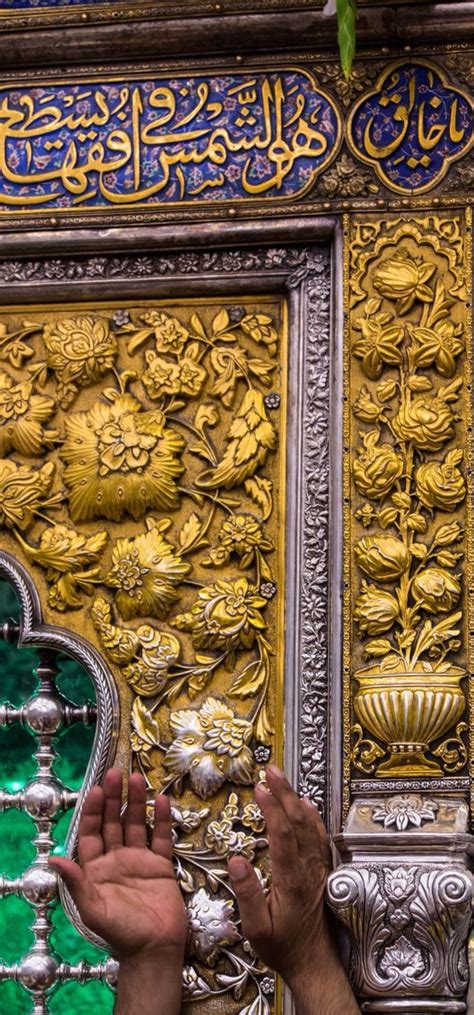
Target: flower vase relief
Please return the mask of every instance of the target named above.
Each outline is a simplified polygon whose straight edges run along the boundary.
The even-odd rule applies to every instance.
[[[352,409],[355,417],[367,425],[360,436],[352,467],[353,484],[366,500],[354,514],[368,532],[354,544],[353,558],[359,581],[352,615],[372,664],[355,671],[354,711],[360,723],[353,726],[360,743],[366,729],[377,741],[365,740],[364,759],[372,763],[389,753],[376,769],[377,777],[438,776],[460,769],[467,756],[460,735],[466,727],[461,721],[466,703],[461,685],[466,670],[452,661],[462,646],[462,590],[460,569],[463,533],[458,515],[466,495],[459,421],[463,380],[458,363],[464,348],[462,324],[455,324],[454,299],[447,289],[447,277],[438,267],[400,247],[395,255],[379,263],[372,278],[378,296],[366,299],[363,316],[355,320],[356,337],[351,349],[369,383],[361,387]],[[438,741],[457,725],[456,732],[441,745]]]

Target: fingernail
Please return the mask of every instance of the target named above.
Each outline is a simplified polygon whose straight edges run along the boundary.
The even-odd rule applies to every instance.
[[[242,858],[236,857],[232,859],[232,862],[229,866],[229,871],[230,875],[233,880],[240,880],[244,879],[247,875],[247,864]]]
[[[277,765],[271,764],[267,766],[266,772],[267,771],[276,778],[282,779],[286,778],[283,772]]]
[[[308,796],[304,796],[302,799],[303,803],[312,810],[314,810],[315,806],[311,800]]]
[[[270,791],[268,787],[265,783],[259,782],[254,787],[254,794],[258,795],[260,794],[265,796],[270,795]]]

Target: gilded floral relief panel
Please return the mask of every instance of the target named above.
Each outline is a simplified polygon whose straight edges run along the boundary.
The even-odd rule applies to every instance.
[[[351,753],[354,775],[387,779],[436,777],[443,780],[466,772],[468,757],[466,698],[469,667],[470,485],[471,453],[471,373],[469,287],[470,223],[460,211],[444,215],[392,216],[377,221],[356,219],[350,223],[346,262],[346,294],[348,310],[345,369],[346,410],[345,427],[345,496],[347,529],[345,595],[345,668],[347,697],[352,690],[351,729],[346,728],[347,757]]]
[[[282,732],[284,547],[285,539],[286,300],[262,296],[231,299],[164,300],[5,308],[0,313],[0,517],[3,547],[27,568],[39,590],[45,621],[87,639],[108,663],[119,689],[121,708],[117,763],[144,774],[150,793],[163,788],[172,793],[177,870],[190,913],[189,963],[185,971],[187,998],[201,1000],[201,1011],[269,1015],[274,982],[241,940],[237,913],[226,877],[226,856],[238,852],[255,861],[266,878],[265,829],[250,789],[271,757],[279,759]]]

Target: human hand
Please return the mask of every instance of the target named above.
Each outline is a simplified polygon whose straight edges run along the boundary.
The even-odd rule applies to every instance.
[[[128,802],[123,825],[120,818],[122,786],[122,774],[117,768],[106,772],[103,787],[93,786],[85,800],[79,827],[78,844],[79,864],[61,857],[51,857],[50,864],[63,878],[86,926],[105,940],[119,959],[129,960],[138,955],[166,956],[168,962],[182,966],[187,927],[185,908],[175,876],[172,860],[170,801],[164,796],[156,797],[154,829],[150,849],[147,844],[146,821],[146,790],[144,778],[138,774],[131,774],[128,785]]]
[[[266,776],[269,792],[259,784],[255,788],[255,798],[264,816],[268,834],[272,872],[272,889],[266,897],[256,873],[248,862],[239,856],[229,860],[229,875],[239,906],[243,933],[264,963],[282,976],[294,995],[298,1015],[312,1015],[318,1006],[328,1015],[350,1014],[359,1012],[333,941],[324,900],[325,886],[331,866],[331,853],[325,828],[318,811],[308,799],[300,800],[280,770],[269,765]]]

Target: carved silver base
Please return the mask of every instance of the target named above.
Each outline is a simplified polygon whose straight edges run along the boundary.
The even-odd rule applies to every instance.
[[[472,879],[467,867],[467,854],[472,841],[467,832],[468,808],[463,800],[450,798],[429,799],[416,794],[390,798],[360,800],[352,806],[345,829],[338,842],[346,863],[331,875],[328,886],[328,903],[348,930],[352,945],[351,978],[363,1012],[408,1015],[465,1013],[468,981],[467,948],[472,906]]]

